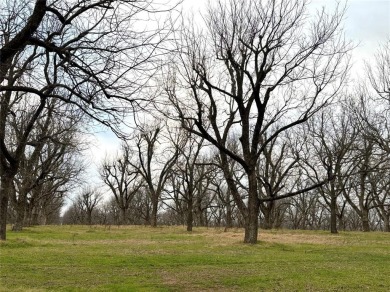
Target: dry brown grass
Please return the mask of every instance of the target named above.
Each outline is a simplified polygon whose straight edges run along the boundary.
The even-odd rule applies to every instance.
[[[282,230],[260,230],[258,238],[260,242],[267,243],[290,244],[307,244],[330,245],[339,246],[345,244],[345,240],[342,236],[326,233],[313,234],[313,232],[294,231]],[[215,245],[225,246],[238,243],[242,243],[244,236],[244,230],[236,228],[226,231],[219,229],[208,229],[207,232],[202,232],[204,236],[208,237]]]

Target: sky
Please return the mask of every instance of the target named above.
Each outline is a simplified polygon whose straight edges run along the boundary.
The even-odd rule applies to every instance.
[[[354,67],[353,71],[363,75],[364,62],[372,60],[380,44],[384,44],[385,40],[390,40],[390,0],[339,0],[338,2],[342,5],[348,4],[344,22],[344,26],[346,39],[352,41],[356,47],[353,52],[352,59]],[[97,170],[101,162],[106,155],[111,155],[117,153],[120,142],[118,138],[110,132],[103,129],[91,137],[91,149],[86,153],[90,161],[88,173],[89,181],[94,184],[102,184],[99,179]],[[183,6],[184,11],[192,11],[195,15],[198,10],[202,12],[209,0],[184,0]],[[333,0],[311,0],[310,9],[314,11],[323,7],[327,10],[333,11],[337,2]]]
[[[390,40],[390,0],[353,0],[345,1],[339,0],[340,4],[343,5],[347,2],[347,9],[344,22],[345,35],[347,39],[351,40],[357,47],[353,50],[353,61],[357,66],[357,70],[360,70],[364,60],[369,61],[373,58],[380,44],[383,44],[386,40]],[[324,6],[327,9],[333,9],[336,5],[336,1],[332,0],[313,0],[312,4],[315,8]]]

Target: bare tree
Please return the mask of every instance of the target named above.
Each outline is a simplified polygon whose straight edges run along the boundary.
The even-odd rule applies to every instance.
[[[213,171],[217,172],[213,175],[211,182],[210,182],[212,186],[215,190],[217,197],[218,204],[220,208],[224,218],[223,219],[224,221],[225,231],[233,227],[234,221],[233,213],[234,207],[234,201],[227,186],[222,174],[216,169]]]
[[[388,158],[390,154],[390,117],[389,113],[390,89],[390,55],[389,40],[378,50],[375,61],[366,65],[368,73],[369,85],[360,86],[356,93],[360,100],[362,107],[355,111],[364,133],[366,139],[370,140],[381,149],[385,153],[383,162],[384,166],[375,173],[370,174],[370,183],[373,193],[376,208],[380,217],[383,221],[385,231],[389,231],[390,202],[388,188]]]
[[[181,146],[176,146],[182,144],[178,141],[182,140],[179,133],[172,133],[167,129],[168,136],[169,136],[168,140],[162,142],[164,125],[159,122],[155,122],[155,125],[150,125],[141,127],[133,139],[135,146],[135,155],[129,162],[132,168],[133,168],[140,174],[143,179],[151,201],[152,207],[150,226],[157,227],[157,216],[160,199],[171,170],[175,164],[178,158]],[[170,144],[170,140],[174,141],[174,145]]]
[[[373,64],[367,64],[368,76],[372,86],[374,88],[378,95],[389,102],[390,102],[390,40],[385,44],[383,45],[376,55],[376,62]]]
[[[344,59],[348,49],[340,31],[343,12],[337,11],[331,16],[322,11],[315,17],[309,19],[306,14],[307,1],[244,1],[232,0],[227,3],[220,1],[209,7],[205,20],[205,29],[198,33],[192,28],[185,29],[180,39],[184,46],[178,57],[178,66],[173,69],[166,83],[166,92],[176,113],[176,118],[181,121],[183,128],[204,138],[219,149],[225,177],[233,197],[245,221],[245,243],[257,243],[259,210],[261,201],[275,200],[307,191],[307,189],[299,190],[276,197],[259,198],[256,171],[258,160],[266,146],[283,132],[299,124],[303,123],[328,103],[342,83],[347,68]],[[248,189],[248,200],[243,200],[236,187],[234,179],[227,169],[228,157],[237,161],[245,172]],[[238,152],[231,151],[227,146],[228,139],[234,135],[239,137],[240,147]],[[267,138],[264,142],[261,137],[267,132]],[[270,129],[277,121],[278,127]]]
[[[334,106],[324,110],[320,115],[310,121],[307,126],[308,130],[307,137],[307,148],[308,155],[303,162],[306,166],[308,170],[308,174],[314,183],[318,183],[326,173],[334,175],[335,179],[320,187],[318,190],[330,211],[330,229],[331,233],[337,233],[337,219],[341,220],[342,216],[342,212],[344,204],[339,205],[339,199],[347,185],[348,177],[356,171],[352,161],[354,153],[355,141],[358,135],[358,129],[353,126],[354,119],[345,107],[339,106]]]
[[[373,206],[377,211],[379,217],[383,223],[383,230],[386,232],[390,232],[390,161],[388,158],[385,163],[385,167],[383,167],[374,173],[370,174],[369,184],[372,191],[373,201]]]
[[[132,153],[126,145],[122,145],[121,154],[110,162],[107,158],[103,163],[100,170],[100,175],[104,182],[110,189],[115,199],[115,201],[121,211],[121,224],[127,224],[128,222],[127,217],[131,202],[135,195],[143,185],[138,170],[131,167],[130,162]]]
[[[304,141],[301,136],[298,138],[294,132],[289,135],[281,135],[279,139],[272,140],[263,150],[263,154],[259,157],[257,171],[257,175],[260,198],[276,198],[282,193],[286,193],[295,189],[295,184],[297,168],[299,168],[300,152],[301,145]],[[264,217],[263,225],[265,229],[280,227],[283,221],[283,216],[287,206],[283,200],[272,200],[261,202],[260,209]],[[263,141],[267,141],[267,134],[263,133]]]
[[[215,166],[210,163],[209,162],[206,156],[201,153],[204,146],[204,139],[194,136],[187,132],[186,145],[176,145],[180,150],[179,157],[171,172],[171,180],[173,183],[170,187],[171,191],[174,195],[174,202],[181,202],[175,205],[179,207],[177,208],[184,216],[187,227],[187,231],[192,231],[194,222],[201,226],[204,225],[203,220],[204,209],[209,207],[205,203],[204,198],[215,172]]]
[[[354,175],[349,177],[347,187],[343,189],[343,194],[349,204],[357,214],[361,220],[362,229],[365,231],[370,231],[370,211],[376,207],[375,200],[376,196],[382,193],[381,188],[387,185],[386,179],[382,178],[381,174],[386,173],[389,161],[389,153],[386,146],[389,135],[386,129],[386,124],[382,123],[385,127],[378,126],[384,121],[382,116],[378,111],[375,100],[370,96],[365,88],[359,88],[355,93],[357,98],[351,99],[348,105],[352,116],[355,122],[353,125],[359,134],[354,142],[354,151],[352,163],[354,166]]]
[[[80,194],[76,199],[77,204],[84,213],[85,211],[86,218],[86,222],[88,225],[92,225],[92,215],[94,211],[97,207],[99,203],[102,199],[102,193],[101,193],[96,189],[92,189],[91,187],[87,187],[82,190]]]

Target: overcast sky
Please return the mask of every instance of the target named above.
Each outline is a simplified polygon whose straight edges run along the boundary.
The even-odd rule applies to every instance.
[[[384,44],[385,41],[390,39],[390,0],[352,0],[346,1],[340,0],[339,2],[343,4],[347,3],[347,9],[344,24],[346,38],[352,40],[357,46],[353,53],[353,59],[357,66],[355,67],[360,67],[363,60],[369,61],[374,55],[380,44]],[[314,0],[311,4],[315,7],[319,7],[324,6],[330,9],[334,8],[336,1],[332,0]]]
[[[346,38],[352,41],[358,47],[354,50],[353,57],[353,61],[355,68],[354,72],[362,72],[363,62],[365,60],[369,61],[374,55],[380,44],[390,39],[390,0],[339,0],[341,5],[347,4],[347,10],[344,23]],[[104,131],[96,134],[89,155],[91,159],[91,176],[97,176],[96,168],[107,152],[113,154],[117,152],[119,141],[112,133]],[[205,6],[209,0],[184,0],[184,9],[191,10],[195,15],[197,10],[204,11]],[[312,0],[310,5],[313,10],[323,7],[331,11],[336,7],[336,1],[332,0]],[[92,180],[98,182],[98,177],[91,177]]]
[[[385,39],[390,39],[390,0],[332,0],[311,0],[310,7],[313,12],[324,7],[329,11],[334,11],[338,3],[342,6],[347,5],[347,9],[344,22],[346,38],[351,40],[358,46],[354,52],[354,56],[357,60],[361,60],[364,58],[369,58],[375,51],[380,43],[383,43]],[[188,10],[193,11],[195,15],[197,11],[204,11],[204,7],[212,0],[184,0],[184,7]]]

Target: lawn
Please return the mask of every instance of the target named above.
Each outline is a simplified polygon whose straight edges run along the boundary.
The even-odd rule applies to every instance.
[[[256,245],[243,245],[243,230],[235,228],[225,233],[223,229],[205,228],[197,228],[191,233],[186,232],[184,227],[161,227],[155,228],[135,226],[122,227],[84,226],[43,226],[28,228],[19,233],[8,232],[8,241],[0,243],[0,291],[45,291],[49,290],[76,291],[390,291],[390,233],[371,232],[373,233],[345,232],[335,235],[322,231],[292,231],[286,230],[260,231],[260,243]]]

